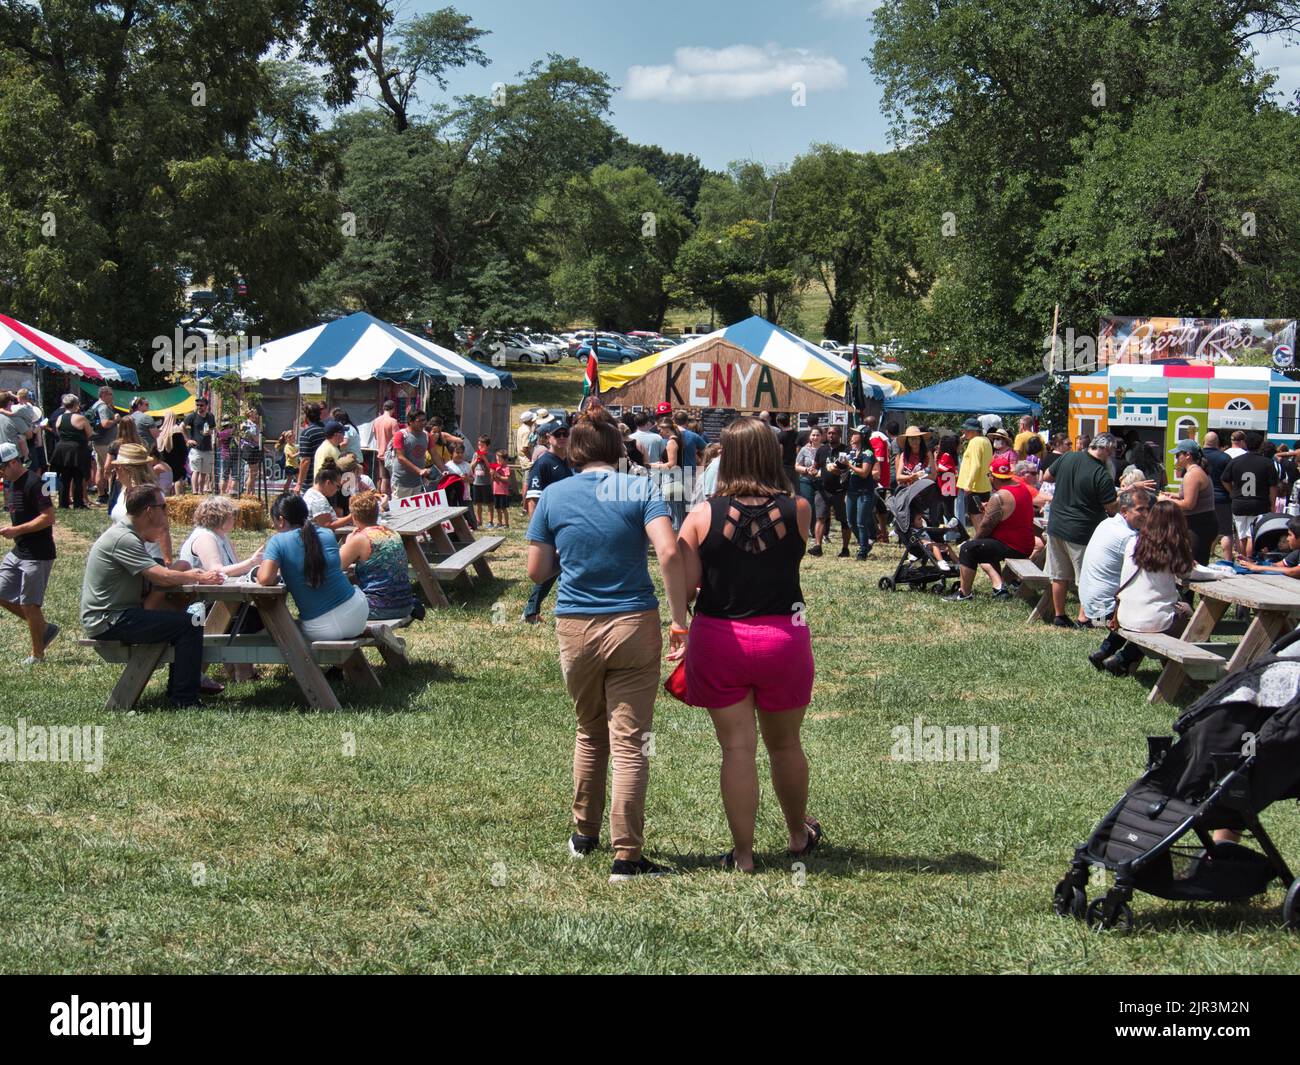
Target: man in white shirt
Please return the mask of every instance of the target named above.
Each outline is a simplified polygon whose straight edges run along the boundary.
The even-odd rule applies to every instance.
[[[1117,513],[1101,522],[1094,531],[1085,549],[1079,575],[1078,594],[1083,611],[1094,626],[1104,626],[1115,610],[1126,546],[1144,524],[1152,502],[1152,495],[1143,488],[1130,487],[1119,492]],[[1124,646],[1125,641],[1113,632],[1109,631],[1100,648],[1088,655],[1091,665],[1100,670],[1104,662]]]
[[[1234,458],[1247,453],[1245,432],[1241,430],[1233,431],[1231,438],[1231,447],[1224,450],[1224,454]]]

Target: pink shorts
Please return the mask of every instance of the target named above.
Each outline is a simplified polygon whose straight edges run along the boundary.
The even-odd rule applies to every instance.
[[[742,620],[730,620],[697,614],[691,622],[685,663],[688,704],[711,709],[734,705],[753,692],[758,709],[772,713],[806,707],[811,701],[814,667],[808,624],[795,624],[796,615],[761,616]]]

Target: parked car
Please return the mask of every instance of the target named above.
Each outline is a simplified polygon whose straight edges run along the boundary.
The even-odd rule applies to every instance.
[[[559,361],[559,354],[551,352],[541,345],[532,342],[519,334],[499,333],[489,333],[477,339],[469,353],[472,358],[495,364],[499,362],[512,362],[524,364],[547,364]]]
[[[624,364],[632,362],[644,357],[646,353],[637,350],[617,341],[602,336],[597,340],[596,353],[597,361]],[[586,361],[591,351],[591,344],[588,340],[582,344],[577,351],[576,356],[580,361]]]

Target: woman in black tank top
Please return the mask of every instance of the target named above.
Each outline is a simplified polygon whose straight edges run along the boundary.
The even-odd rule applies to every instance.
[[[722,750],[721,791],[735,847],[719,859],[723,866],[751,872],[758,797],[756,750],[759,730],[769,753],[774,789],[786,820],[791,855],[810,853],[822,836],[819,823],[807,815],[808,767],[798,735],[812,689],[813,659],[799,572],[813,517],[807,500],[790,496],[777,440],[766,423],[743,416],[723,430],[717,494],[691,511],[682,526],[679,542],[687,568],[687,588],[700,588],[685,655],[688,704],[709,709]]]

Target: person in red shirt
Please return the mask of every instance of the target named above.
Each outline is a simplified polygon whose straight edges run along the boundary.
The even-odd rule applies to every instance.
[[[972,587],[977,566],[983,568],[993,584],[995,598],[1009,597],[998,567],[1007,558],[1030,558],[1035,548],[1033,491],[1014,472],[1015,451],[1009,449],[993,459],[988,473],[995,490],[978,516],[975,537],[962,544],[960,551],[960,588],[945,598],[949,601],[964,602],[973,599]]]
[[[958,490],[957,483],[959,468],[958,450],[959,446],[957,436],[950,434],[946,434],[940,438],[937,457],[935,463],[936,477],[942,501],[945,520],[952,520],[955,515],[955,507]]]
[[[892,487],[891,473],[893,464],[889,437],[878,429],[878,418],[874,415],[869,415],[863,420],[867,431],[867,442],[876,459],[874,468],[879,491],[876,498],[876,510],[879,541],[888,545],[889,540],[890,522],[888,511],[884,503],[884,496],[888,494]]]
[[[494,524],[499,528],[509,528],[508,507],[510,492],[511,469],[506,450],[498,450],[495,455],[496,461],[490,465],[492,487]]]

